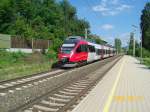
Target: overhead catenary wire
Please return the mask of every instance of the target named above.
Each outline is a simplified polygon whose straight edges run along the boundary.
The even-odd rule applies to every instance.
[[[89,9],[92,9],[93,7],[94,6],[90,3],[94,3],[94,1],[91,2],[88,0],[85,1],[83,0],[86,5]],[[100,15],[96,15],[98,14],[94,12],[93,14],[94,14],[96,18],[100,18],[98,16]]]
[[[93,0],[85,0],[87,1],[83,0],[84,3],[88,8],[89,9],[92,11],[93,11],[93,13],[92,20],[90,20],[94,23],[96,21],[94,21],[96,18],[100,20],[99,22],[103,22],[103,20],[101,18],[100,12],[99,15],[97,11],[96,13],[93,9],[93,8],[96,4],[97,6],[99,1]]]

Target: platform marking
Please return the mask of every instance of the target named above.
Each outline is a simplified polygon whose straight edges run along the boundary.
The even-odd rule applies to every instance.
[[[114,96],[114,101],[118,102],[119,103],[128,102],[132,102],[143,101],[144,100],[144,96]]]
[[[119,81],[123,67],[125,61],[123,59],[123,62],[122,62],[118,73],[114,84],[109,95],[107,100],[104,106],[103,112],[109,112],[110,107],[113,99],[115,97],[113,97],[116,90],[117,85]]]

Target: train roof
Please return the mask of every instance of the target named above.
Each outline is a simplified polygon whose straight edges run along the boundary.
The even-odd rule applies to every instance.
[[[96,42],[90,41],[80,36],[70,36],[63,42],[66,44],[70,43],[68,44],[72,43],[76,44],[77,43],[80,41],[84,41],[87,42],[91,45],[98,46],[96,47],[100,46],[104,46],[107,47],[114,48],[112,45],[106,44],[105,45],[99,44],[94,43]]]

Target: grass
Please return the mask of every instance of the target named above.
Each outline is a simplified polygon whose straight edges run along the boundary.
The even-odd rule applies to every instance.
[[[0,69],[0,80],[4,80],[13,79],[19,77],[21,77],[34,74],[39,73],[50,70],[51,68],[51,64],[49,63],[43,63],[39,64],[25,65],[20,65],[18,68],[18,66],[2,69]]]
[[[26,54],[21,52],[13,53],[7,52],[4,50],[0,50],[0,81],[4,80],[13,79],[19,77],[21,77],[30,75],[34,74],[39,73],[50,70],[52,66],[52,64],[54,61],[55,60],[56,62],[56,59],[53,59],[51,63],[50,61],[49,56],[41,54],[41,53]]]

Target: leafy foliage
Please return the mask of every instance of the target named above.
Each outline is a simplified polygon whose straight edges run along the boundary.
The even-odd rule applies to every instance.
[[[121,48],[122,50],[121,46],[122,44],[120,39],[119,38],[115,38],[115,45],[116,51],[117,53],[121,53]]]
[[[143,48],[142,50],[143,52],[142,51],[143,57],[144,58],[149,58],[150,60],[150,53],[147,49]]]
[[[9,66],[13,64],[18,63],[18,62],[21,63],[23,58],[24,58],[28,55],[27,54],[20,52],[13,53],[15,52],[11,53],[7,52],[4,50],[0,50],[0,58],[1,56],[0,61],[0,68],[4,67],[9,65]]]
[[[146,3],[146,4],[142,12],[141,19],[141,25],[142,37],[142,41],[143,47],[149,50],[150,52],[150,2]]]
[[[98,36],[96,35],[91,34],[88,36],[88,40],[93,41],[98,44],[106,44],[107,42],[103,40]]]
[[[63,0],[59,2],[57,2],[54,0],[1,0],[0,7],[0,33],[15,35],[18,35],[24,38],[32,38],[49,39],[53,40],[54,44],[54,50],[58,50],[57,49],[61,43],[61,41],[65,39],[68,35],[83,35],[84,33],[84,29],[90,27],[88,22],[82,19],[79,19],[76,14],[77,13],[75,7],[72,6],[68,1],[69,0]]]
[[[132,31],[130,34],[130,38],[129,42],[128,53],[127,51],[128,55],[133,55],[133,50],[134,46],[133,42],[134,44],[134,33]],[[140,45],[135,39],[135,56],[140,57],[141,54],[140,53],[141,49],[140,51],[141,47],[140,49]]]

